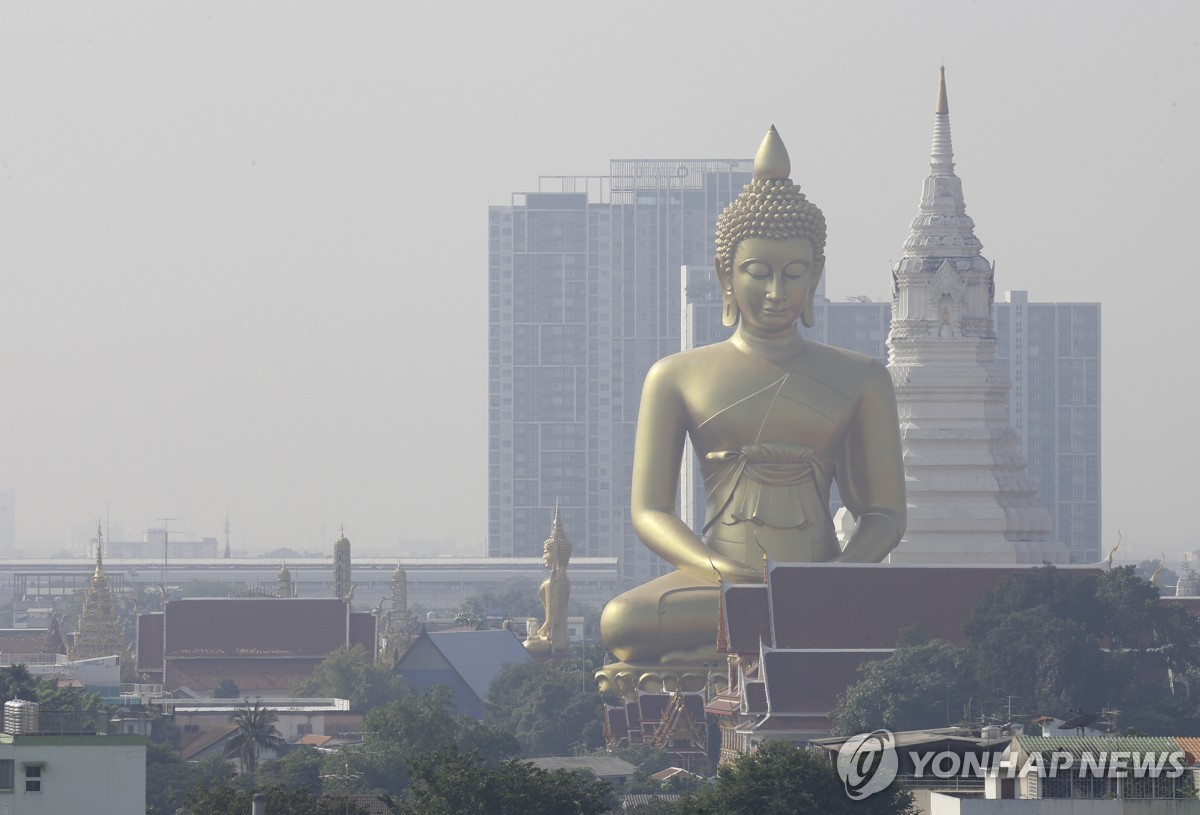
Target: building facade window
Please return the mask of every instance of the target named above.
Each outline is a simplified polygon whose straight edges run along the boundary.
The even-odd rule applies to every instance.
[[[43,766],[39,764],[30,764],[25,766],[25,793],[42,793],[42,780]]]
[[[11,791],[14,787],[15,760],[11,759],[4,759],[0,761],[0,790],[4,790]]]

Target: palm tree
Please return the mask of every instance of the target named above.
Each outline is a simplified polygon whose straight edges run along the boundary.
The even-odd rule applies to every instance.
[[[264,748],[277,749],[286,742],[276,727],[277,715],[272,709],[262,707],[257,700],[252,704],[246,698],[242,707],[230,720],[237,725],[237,732],[227,744],[225,749],[226,755],[236,755],[240,758],[243,771],[252,777],[257,765],[259,751]]]

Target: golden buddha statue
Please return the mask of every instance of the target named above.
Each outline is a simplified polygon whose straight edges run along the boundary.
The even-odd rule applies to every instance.
[[[753,179],[718,218],[715,266],[722,292],[724,325],[737,327],[729,340],[666,357],[651,368],[644,383],[635,446],[631,501],[633,526],[644,543],[678,569],[610,600],[601,617],[602,639],[620,661],[606,666],[598,676],[602,691],[628,696],[638,690],[696,690],[705,686],[707,670],[715,660],[719,581],[763,581],[765,558],[780,562],[881,562],[901,539],[906,523],[905,486],[895,398],[888,370],[873,358],[803,339],[796,322],[812,327],[814,298],[824,265],[825,218],[789,178],[791,160],[773,126],[756,154]],[[706,487],[706,521],[697,535],[675,513],[680,465],[686,438],[691,440]],[[831,482],[858,524],[842,549],[830,513]]]
[[[543,657],[566,653],[569,647],[568,606],[570,591],[570,582],[566,574],[573,545],[566,535],[559,518],[559,509],[556,503],[551,535],[544,543],[544,561],[551,573],[538,587],[545,614],[545,622],[537,629],[528,633],[524,646],[533,655]]]

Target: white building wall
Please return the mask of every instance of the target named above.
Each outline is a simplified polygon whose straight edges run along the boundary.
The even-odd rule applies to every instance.
[[[141,815],[145,814],[146,758],[146,740],[139,737],[107,736],[4,736],[0,737],[0,761],[14,761],[13,788],[11,792],[0,790],[0,815]],[[26,767],[41,765],[40,791],[26,791]]]

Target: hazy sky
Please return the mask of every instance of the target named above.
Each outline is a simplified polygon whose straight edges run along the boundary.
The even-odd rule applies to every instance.
[[[402,538],[454,539],[457,553],[481,554],[486,522],[486,206],[537,186],[538,175],[606,173],[610,158],[749,158],[772,122],[791,150],[794,176],[829,219],[827,294],[888,296],[889,260],[898,257],[927,172],[938,66],[946,63],[957,169],[985,256],[997,264],[996,290],[1028,289],[1032,300],[1102,301],[1104,537],[1170,555],[1200,543],[1191,529],[1200,454],[1196,340],[1200,309],[1193,284],[1200,267],[1200,4],[1192,2],[650,3],[570,3],[4,3],[0,16],[0,485],[16,489],[18,544],[53,550],[65,546],[69,530],[108,512],[132,534],[168,516],[177,530],[218,537],[228,510],[236,548],[326,547],[342,521],[354,543],[383,548]]]

